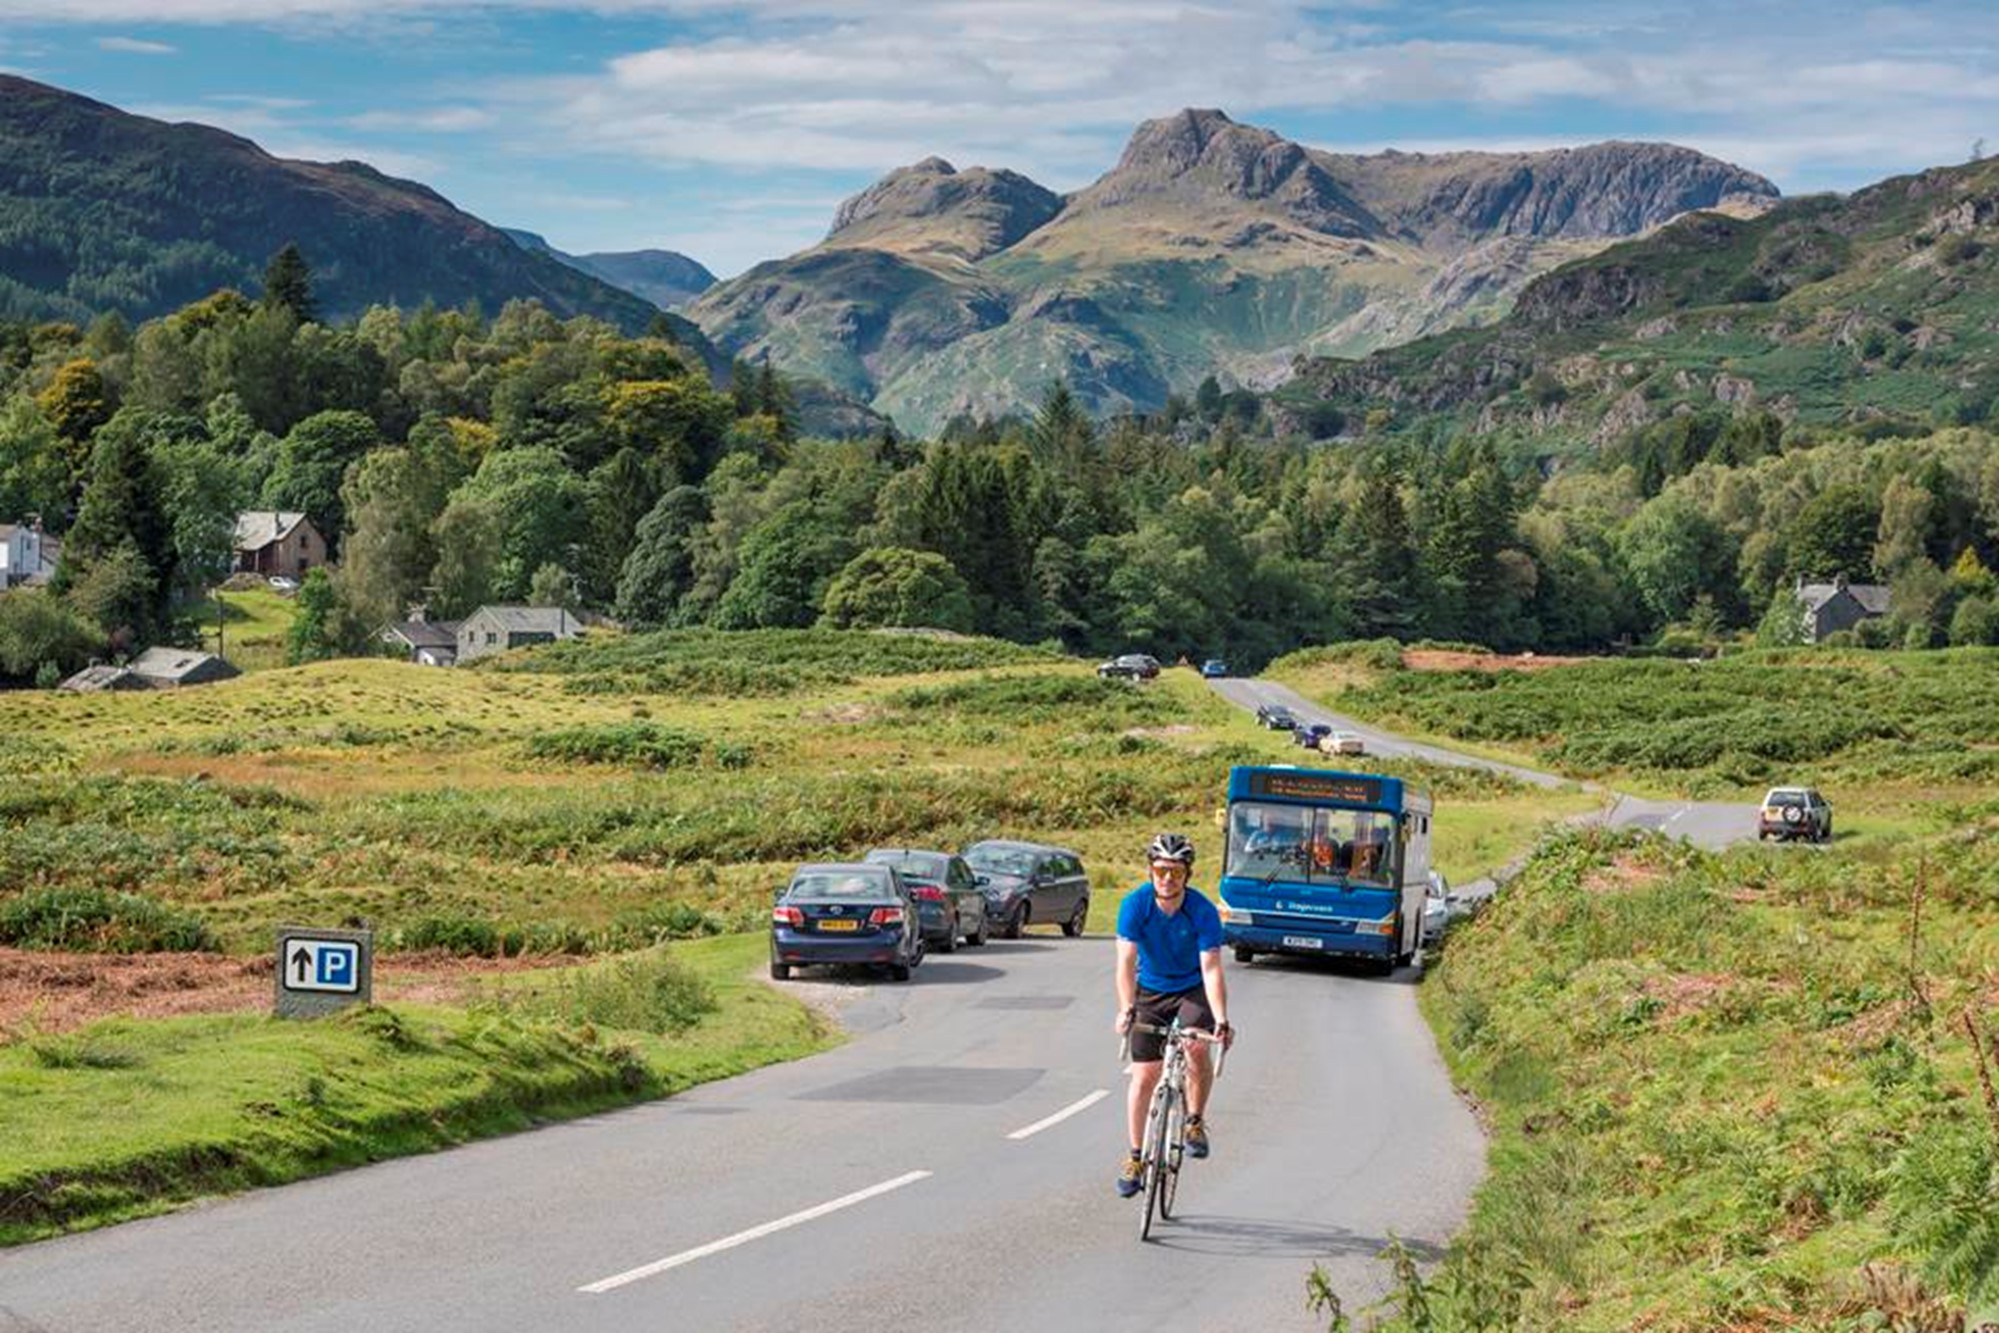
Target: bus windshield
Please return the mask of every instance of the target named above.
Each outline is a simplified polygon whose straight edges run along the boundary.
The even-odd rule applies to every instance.
[[[1237,802],[1229,808],[1228,876],[1311,884],[1347,883],[1386,888],[1394,884],[1395,820],[1391,814],[1366,810],[1313,808],[1295,805]]]

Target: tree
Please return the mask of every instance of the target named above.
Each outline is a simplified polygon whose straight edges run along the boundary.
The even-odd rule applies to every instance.
[[[54,430],[33,399],[23,396],[8,399],[0,408],[0,515],[13,519],[37,514],[50,524],[58,522],[68,508],[72,476],[71,464]]]
[[[294,599],[295,616],[288,633],[287,660],[292,665],[329,659],[339,655],[343,646],[343,623],[346,617],[333,582],[324,566],[307,570]]]
[[[498,519],[499,558],[492,572],[493,595],[509,599],[525,596],[535,571],[550,562],[568,568],[575,563],[589,536],[591,490],[586,482],[570,470],[559,453],[545,445],[500,450],[488,456],[474,475],[454,492],[453,501],[463,498],[484,501]]]
[[[1728,534],[1680,492],[1674,489],[1646,504],[1627,526],[1620,542],[1621,554],[1644,603],[1659,623],[1677,620],[1685,616],[1703,592],[1718,600],[1732,599],[1735,546]]]
[[[1804,605],[1791,588],[1780,588],[1773,597],[1756,631],[1756,644],[1768,647],[1786,647],[1802,645],[1807,642],[1808,617]]]
[[[669,623],[694,580],[693,542],[709,515],[706,497],[697,486],[679,486],[667,492],[637,526],[634,543],[621,568],[616,592],[615,615],[633,626],[650,627]]]
[[[1410,638],[1421,608],[1417,590],[1417,561],[1399,479],[1379,466],[1364,482],[1360,495],[1341,522],[1336,548],[1342,552],[1336,583],[1337,593],[1354,620],[1354,632],[1362,637]]]
[[[1787,574],[1808,579],[1829,579],[1841,573],[1857,581],[1865,579],[1871,570],[1875,543],[1880,524],[1880,508],[1872,496],[1856,485],[1834,485],[1827,488],[1801,508],[1786,530]]]
[[[80,476],[90,455],[90,445],[95,432],[110,419],[114,409],[111,393],[96,363],[86,358],[78,358],[62,365],[36,399],[36,404],[64,443],[74,472]]]
[[[313,291],[311,270],[298,246],[289,242],[268,261],[263,280],[263,305],[286,309],[298,323],[303,324],[317,319],[317,305]]]
[[[71,611],[86,622],[97,627],[99,637],[114,654],[126,655],[150,643],[160,622],[158,576],[132,545],[118,545],[81,569],[63,597]]]
[[[1973,596],[1960,601],[1952,617],[1949,634],[1951,644],[1961,646],[1984,646],[1999,645],[1999,603],[1987,598]]]
[[[129,551],[132,564],[122,564],[111,582],[117,593],[100,592],[98,621],[109,632],[122,628],[141,638],[149,637],[163,620],[176,569],[171,527],[162,499],[162,478],[155,462],[148,427],[155,424],[153,415],[127,410],[100,430],[78,516],[66,537],[53,585],[59,593],[68,593],[100,564]]]
[[[18,683],[37,680],[51,664],[59,677],[78,669],[104,644],[104,637],[92,623],[50,592],[30,587],[0,597],[0,677]]]
[[[276,465],[262,487],[262,501],[270,509],[304,512],[331,544],[337,543],[346,526],[346,511],[340,488],[348,468],[382,443],[373,419],[356,411],[340,410],[317,413],[297,423],[285,436],[278,450]]]
[[[411,448],[375,449],[348,469],[341,493],[350,528],[343,541],[341,565],[335,577],[336,591],[357,622],[374,627],[400,619],[420,595],[438,559],[431,528],[442,506],[441,490],[425,464]]]
[[[738,572],[717,605],[711,622],[720,629],[810,626],[819,615],[828,581],[854,555],[851,531],[832,507],[809,498],[782,506],[754,528],[742,542]]]
[[[922,626],[968,632],[974,628],[973,608],[965,581],[941,554],[898,547],[875,547],[862,552],[840,570],[827,586],[821,623],[836,628],[869,628],[885,626]]]
[[[503,520],[495,504],[484,496],[454,495],[431,529],[438,557],[431,581],[438,591],[438,612],[444,618],[461,618],[494,599],[501,554]]]
[[[550,562],[539,567],[530,581],[527,599],[529,605],[539,607],[559,607],[573,612],[580,608],[582,600],[576,577],[560,565]]]

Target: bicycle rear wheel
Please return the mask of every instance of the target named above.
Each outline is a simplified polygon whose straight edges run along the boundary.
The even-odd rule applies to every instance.
[[[1167,1174],[1165,1164],[1169,1130],[1177,1099],[1171,1086],[1163,1081],[1155,1091],[1148,1113],[1144,1153],[1145,1197],[1140,1226],[1141,1242],[1149,1239],[1154,1219],[1160,1205],[1164,1180]]]

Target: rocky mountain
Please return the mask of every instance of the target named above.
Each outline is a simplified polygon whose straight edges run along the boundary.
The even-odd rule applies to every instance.
[[[1553,152],[1341,155],[1314,150],[1211,110],[1190,110],[1139,126],[1115,167],[1087,188],[1062,198],[1013,172],[954,168],[936,157],[895,172],[841,206],[827,240],[799,255],[762,265],[705,293],[688,311],[724,347],[820,375],[916,431],[931,431],[957,412],[998,413],[1031,407],[1052,380],[1065,379],[1097,411],[1152,407],[1215,371],[1251,384],[1281,379],[1299,354],[1358,354],[1424,333],[1497,319],[1534,275],[1697,208],[1755,212],[1778,194],[1767,180],[1679,146],[1615,142]]]
[[[1322,434],[1353,427],[1375,411],[1406,428],[1430,417],[1485,430],[1527,428],[1540,437],[1587,447],[1677,415],[1768,411],[1781,419],[1888,432],[1994,420],[1999,400],[1999,161],[1988,160],[1891,179],[1846,197],[1816,196],[1788,200],[1748,217],[1703,212],[1557,268],[1528,282],[1505,318],[1485,328],[1453,331],[1352,359],[1307,360],[1272,402],[1296,427]]]
[[[501,231],[524,248],[544,253],[567,265],[647,301],[665,311],[680,308],[716,283],[715,275],[696,260],[674,251],[657,249],[572,255],[557,249],[536,233],[504,227]]]
[[[459,305],[474,300],[491,313],[514,298],[534,298],[562,316],[590,314],[634,332],[646,328],[660,313],[650,302],[515,242],[427,187],[356,162],[318,163],[274,158],[246,139],[199,124],[172,124],[140,116],[43,84],[0,74],[0,317],[86,319],[115,308],[134,320],[171,311],[225,286],[257,292],[266,261],[288,242],[296,242],[312,267],[322,314],[349,318],[374,303]],[[713,350],[690,322],[668,315],[679,335],[711,357]]]

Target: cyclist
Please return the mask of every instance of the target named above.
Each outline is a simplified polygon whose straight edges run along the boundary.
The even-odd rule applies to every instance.
[[[1136,1023],[1165,1027],[1177,1016],[1181,1024],[1232,1042],[1221,951],[1223,936],[1219,912],[1207,897],[1187,886],[1195,853],[1192,844],[1179,833],[1160,833],[1147,846],[1151,879],[1123,898],[1118,915],[1115,976],[1118,1007],[1115,1029],[1122,1036]],[[1141,1150],[1147,1108],[1162,1071],[1164,1038],[1154,1033],[1131,1032],[1132,1065],[1128,1101],[1129,1155],[1121,1165],[1115,1188],[1126,1198],[1140,1192]],[[1187,1119],[1184,1128],[1184,1148],[1189,1157],[1206,1158],[1211,1145],[1203,1116],[1211,1082],[1207,1044],[1195,1042],[1189,1050]]]

